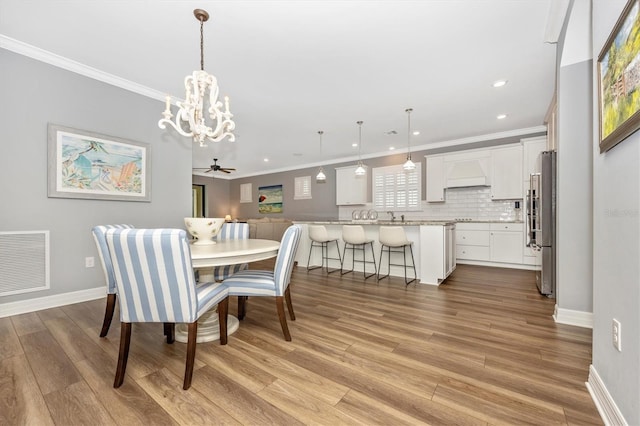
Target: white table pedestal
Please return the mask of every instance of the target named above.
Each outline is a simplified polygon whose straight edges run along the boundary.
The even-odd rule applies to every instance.
[[[196,341],[198,343],[208,342],[218,340],[220,339],[218,314],[215,308],[202,315],[198,321],[198,327]],[[188,340],[188,325],[180,323],[182,324],[176,324],[175,333],[175,340],[186,344]],[[235,316],[229,315],[227,317],[227,335],[230,335],[239,329],[239,321]]]

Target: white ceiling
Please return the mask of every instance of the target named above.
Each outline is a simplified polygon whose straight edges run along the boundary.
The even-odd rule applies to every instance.
[[[554,90],[556,45],[543,42],[552,0],[374,0],[282,0],[186,1],[116,0],[0,0],[0,34],[88,66],[149,89],[148,94],[158,99],[158,120],[164,107],[163,94],[184,98],[183,78],[199,67],[199,24],[193,15],[193,8],[205,8],[212,17],[204,26],[205,70],[217,76],[221,93],[229,96],[236,123],[237,142],[210,143],[206,149],[194,146],[193,167],[207,167],[215,156],[223,167],[237,167],[236,177],[303,166],[357,159],[358,126],[355,121],[362,120],[362,158],[388,152],[391,145],[401,152],[407,148],[407,107],[412,107],[412,129],[422,132],[411,140],[413,150],[446,144],[530,133],[532,128],[541,127]],[[493,81],[506,78],[508,85],[498,89],[492,87]],[[317,130],[324,130],[322,155]],[[509,116],[502,121],[495,118],[501,112]]]

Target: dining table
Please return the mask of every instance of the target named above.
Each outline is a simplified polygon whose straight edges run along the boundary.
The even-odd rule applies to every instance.
[[[190,243],[190,249],[193,268],[198,271],[200,282],[213,281],[213,267],[234,265],[259,261],[276,257],[280,246],[280,241],[260,239],[229,239],[202,244]],[[220,336],[217,310],[213,308],[202,315],[198,321],[198,328],[196,342],[200,343],[218,340]],[[175,340],[186,343],[188,335],[186,324],[176,324]],[[239,321],[234,315],[227,315],[227,330],[228,336],[239,329]]]

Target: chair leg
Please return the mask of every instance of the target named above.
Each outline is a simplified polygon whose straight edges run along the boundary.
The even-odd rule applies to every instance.
[[[291,336],[289,332],[284,309],[284,296],[276,296],[276,303],[278,315],[283,332],[286,341],[292,341]]]
[[[295,321],[295,314],[293,308],[291,298],[290,289],[288,286],[285,292],[285,298],[290,317],[292,321]]]
[[[116,301],[116,294],[107,294],[107,301],[103,323],[102,328],[100,333],[100,337],[105,337],[109,330],[112,320],[114,313]]]
[[[374,272],[368,275],[366,273],[366,263],[367,265],[366,256],[366,244],[362,244],[363,261],[362,259],[363,265],[363,272],[364,278],[365,280],[375,275],[377,275],[377,271],[378,269],[376,265],[375,255],[372,242],[369,243],[371,250],[374,266]]]
[[[219,323],[220,343],[222,345],[227,345],[227,320],[229,300],[227,296],[225,299],[218,303],[218,307],[217,307],[219,319]]]
[[[119,354],[116,373],[114,383],[114,388],[118,388],[123,384],[127,363],[130,343],[131,331],[131,323],[126,323],[122,322],[121,325],[121,332]]]
[[[195,321],[188,324],[188,335],[187,350],[185,371],[183,387],[183,391],[189,389],[191,385],[194,363],[195,360],[196,344],[198,323]]]
[[[407,285],[417,280],[417,273],[415,265],[415,260],[413,254],[412,246],[410,244],[409,247],[411,256],[414,273],[414,277],[411,281],[407,281],[406,272],[406,265],[405,268],[405,284]],[[406,245],[405,247],[405,266],[406,264]]]
[[[164,323],[164,335],[166,336],[166,340],[168,344],[170,344],[174,343],[175,339],[175,323]]]
[[[344,261],[346,260],[347,244],[345,242],[343,250],[343,254],[341,264],[341,275],[344,275],[348,273],[353,272],[355,264],[354,255],[355,257],[355,250],[353,245],[351,245],[352,255],[352,269],[347,271],[344,271]]]
[[[238,319],[240,320],[244,319],[246,312],[246,304],[247,296],[238,296]]]
[[[377,279],[378,281],[389,276],[390,270],[390,250],[389,246],[381,245],[381,249]],[[382,266],[382,262],[383,254],[385,247],[387,247],[389,262],[388,269],[389,273],[385,275],[380,276]]]

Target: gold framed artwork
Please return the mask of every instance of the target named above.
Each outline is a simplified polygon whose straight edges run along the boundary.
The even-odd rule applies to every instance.
[[[599,132],[599,144],[601,153],[608,151],[640,128],[640,17],[639,12],[640,0],[629,0],[605,44],[598,58]]]

